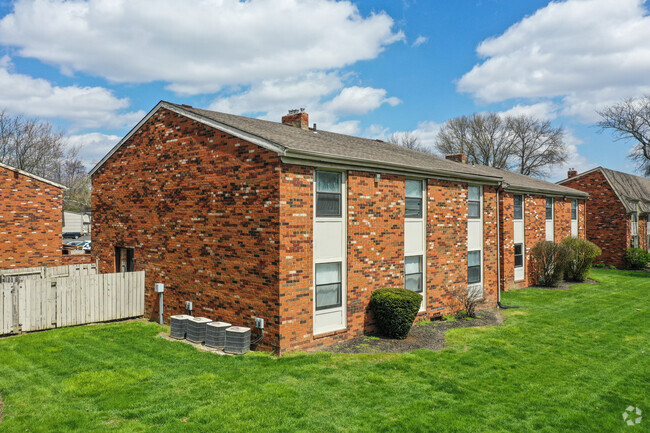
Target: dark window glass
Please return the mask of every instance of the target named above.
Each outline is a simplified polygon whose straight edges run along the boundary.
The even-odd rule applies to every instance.
[[[330,263],[316,264],[316,310],[339,307],[341,306],[341,262]]]
[[[423,256],[413,256],[409,257],[405,257],[405,287],[406,289],[421,293],[423,290],[422,258]]]
[[[479,186],[474,186],[470,185],[468,189],[468,218],[480,218],[480,208],[481,192]]]
[[[571,219],[573,220],[577,220],[578,204],[577,200],[572,200],[571,205]]]
[[[554,201],[552,197],[547,197],[546,200],[546,220],[552,220],[553,218],[553,203]]]
[[[468,284],[481,283],[481,251],[468,251]]]
[[[406,198],[405,203],[406,207],[405,212],[405,218],[421,218],[423,214],[423,205],[422,182],[421,180],[415,180],[407,179],[405,182],[405,194]]]
[[[342,200],[341,193],[341,173],[333,172],[318,171],[316,175],[316,217],[341,217],[341,204]]]
[[[521,195],[515,195],[513,200],[514,202],[514,219],[519,220],[523,219],[523,196]]]
[[[523,267],[523,244],[515,244],[514,247],[514,266],[517,267]]]

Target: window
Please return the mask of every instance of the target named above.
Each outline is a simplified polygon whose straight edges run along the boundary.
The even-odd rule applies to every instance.
[[[514,203],[514,219],[519,220],[523,219],[523,196],[521,195],[515,195],[513,199]]]
[[[341,173],[335,172],[317,171],[316,176],[316,217],[341,217],[341,204],[342,200],[341,189]]]
[[[316,310],[340,307],[341,305],[341,263],[339,262],[330,263],[316,264],[316,291],[315,295],[316,301]]]
[[[405,257],[405,288],[412,291],[420,293],[423,291],[422,258],[422,256],[412,256],[408,257]]]
[[[523,244],[519,243],[521,244],[515,244],[514,247],[514,265],[516,268],[519,267],[523,267]]]
[[[573,220],[577,220],[578,218],[577,213],[578,215],[578,203],[575,199],[571,201],[571,219]]]
[[[476,251],[468,251],[468,284],[481,283],[481,251],[480,250]]]
[[[553,218],[553,207],[554,199],[551,197],[547,197],[546,200],[546,220],[552,220]]]
[[[405,181],[406,201],[405,218],[421,218],[423,206],[422,205],[423,200],[422,187],[422,180],[412,180],[408,179]]]
[[[631,248],[639,248],[639,237],[636,235],[635,235],[631,237]]]
[[[631,220],[631,234],[635,237],[638,233],[638,214],[636,211],[631,213],[630,222]]]
[[[481,190],[479,186],[474,186],[470,185],[468,189],[468,218],[480,218],[481,202]]]
[[[134,258],[134,249],[130,248],[116,247],[115,250],[116,268],[116,272],[133,272],[134,270],[135,259]]]

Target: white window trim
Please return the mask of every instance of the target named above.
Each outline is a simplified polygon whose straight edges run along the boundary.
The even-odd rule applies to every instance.
[[[408,220],[409,221],[421,221],[423,225],[423,238],[421,254],[409,254],[408,257],[420,255],[422,256],[422,290],[421,294],[423,299],[419,312],[426,311],[428,303],[427,294],[428,293],[427,286],[427,226],[428,192],[428,185],[427,178],[410,177],[406,177],[404,181],[404,193],[406,190],[406,180],[417,180],[421,182],[422,188],[422,214],[421,218],[404,217],[404,231]],[[407,256],[404,250],[403,252],[404,262],[403,266],[404,272],[404,279],[406,275],[405,270],[405,258]]]
[[[315,230],[315,226],[317,222],[342,222],[342,250],[340,259],[341,267],[341,306],[330,309],[320,310],[316,310],[316,264],[337,262],[340,261],[332,258],[317,259],[314,254],[314,246],[312,242],[312,254],[313,258],[312,269],[312,282],[311,286],[312,296],[312,336],[318,336],[347,329],[347,221],[347,203],[348,185],[347,172],[344,170],[328,169],[321,170],[316,168],[312,170],[313,179],[312,192],[313,196],[312,217],[312,237]],[[341,217],[316,217],[317,177],[317,171],[324,171],[337,172],[341,173]],[[315,330],[316,314],[331,311],[341,309],[342,313],[343,321],[342,325],[336,328],[321,330]]]

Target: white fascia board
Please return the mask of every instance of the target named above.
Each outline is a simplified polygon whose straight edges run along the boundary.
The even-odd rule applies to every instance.
[[[63,185],[57,183],[25,171],[8,165],[0,162],[0,167],[4,168],[8,170],[16,172],[20,174],[51,185],[55,187],[59,188],[63,190],[69,189]]]
[[[511,192],[517,194],[535,194],[556,197],[565,197],[584,200],[588,198],[590,194],[578,191],[574,194],[567,192],[561,192],[549,190],[546,190],[542,188],[530,188],[518,187],[510,185],[504,187],[504,191]]]
[[[223,132],[239,138],[282,155],[284,152],[284,147],[270,141],[238,129],[183,109],[177,106],[164,101],[160,101],[142,120],[105,155],[89,173],[90,177],[136,132],[157,112],[161,107],[178,114],[219,130]]]

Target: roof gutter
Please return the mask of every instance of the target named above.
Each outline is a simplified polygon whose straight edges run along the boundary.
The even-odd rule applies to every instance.
[[[561,192],[543,189],[544,188],[534,188],[518,187],[507,185],[509,186],[504,186],[504,191],[515,193],[530,194],[541,194],[549,196],[558,197],[567,197],[579,199],[585,199],[589,197],[589,193],[579,193],[573,194],[569,192]]]
[[[496,185],[502,181],[501,177],[482,175],[478,175],[449,171],[429,169],[398,164],[364,160],[364,159],[345,157],[339,157],[317,152],[311,152],[299,151],[291,149],[285,149],[284,154],[281,158],[282,162],[300,165],[305,165],[354,169],[362,171],[381,171],[386,173],[420,175],[421,176],[432,176],[437,178],[449,180],[474,181],[479,182],[483,184]]]

